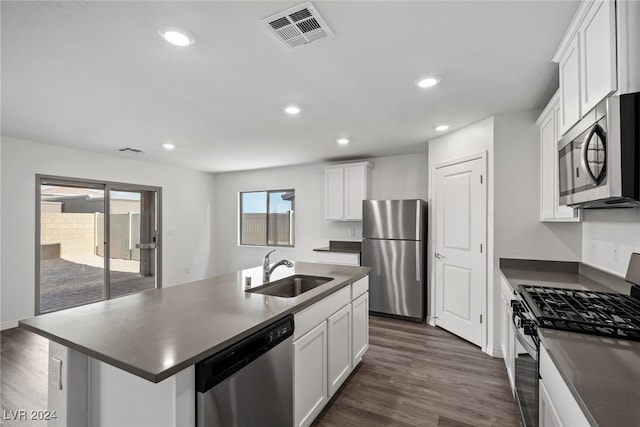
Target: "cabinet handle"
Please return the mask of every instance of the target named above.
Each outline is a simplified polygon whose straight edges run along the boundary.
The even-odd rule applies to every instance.
[[[576,167],[576,177],[579,178],[579,167]]]

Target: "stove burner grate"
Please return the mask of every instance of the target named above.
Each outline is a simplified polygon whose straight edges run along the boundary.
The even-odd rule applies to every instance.
[[[518,289],[529,307],[539,327],[591,334],[640,341],[640,300],[628,295],[602,292],[543,287],[527,285],[518,285]]]

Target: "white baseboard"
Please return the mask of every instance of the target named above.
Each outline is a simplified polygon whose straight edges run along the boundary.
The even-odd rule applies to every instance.
[[[9,322],[4,322],[0,324],[0,330],[3,330],[18,327],[18,321],[7,321]]]
[[[500,347],[493,347],[487,346],[485,352],[487,354],[493,357],[500,358],[504,358]]]

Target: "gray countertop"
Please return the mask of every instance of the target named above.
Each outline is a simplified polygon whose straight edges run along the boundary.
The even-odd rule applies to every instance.
[[[552,360],[587,417],[595,426],[640,426],[640,342],[608,338],[541,328],[539,334],[542,344],[547,349]]]
[[[20,321],[20,326],[99,360],[156,383],[208,357],[290,313],[298,311],[368,274],[371,268],[297,262],[293,268],[280,267],[273,272],[272,281],[295,274],[330,277],[334,279],[295,298],[284,298],[244,292],[245,277],[252,277],[253,288],[262,285],[262,268],[258,267],[176,286],[151,290],[127,296],[43,315]]]
[[[319,252],[330,252],[349,253],[360,254],[362,247],[362,241],[338,241],[330,240],[329,245],[330,246],[317,248],[313,249],[314,251]]]
[[[540,328],[538,334],[571,392],[589,420],[596,426],[640,426],[640,342],[608,338],[591,335]],[[629,284],[620,278],[578,263],[564,263],[528,260],[501,260],[501,271],[513,289],[519,284],[525,284],[587,290],[591,291],[629,293]]]

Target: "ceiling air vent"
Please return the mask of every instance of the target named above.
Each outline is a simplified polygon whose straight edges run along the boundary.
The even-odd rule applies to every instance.
[[[333,37],[333,34],[311,3],[307,2],[262,20],[267,26],[271,33],[291,48],[307,44],[319,39],[329,36]]]
[[[144,153],[143,151],[138,149],[128,147],[124,148],[121,148],[116,151],[127,153],[140,154]]]

